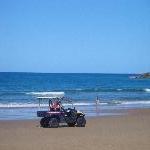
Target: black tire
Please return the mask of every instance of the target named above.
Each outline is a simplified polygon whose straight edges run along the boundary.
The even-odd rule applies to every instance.
[[[49,121],[49,127],[52,128],[58,128],[59,126],[59,122],[57,118],[50,118]]]
[[[77,118],[77,127],[85,127],[86,121],[84,117],[85,116],[81,116]]]
[[[70,127],[74,127],[75,125],[75,123],[68,123],[69,128]]]
[[[48,119],[46,118],[42,118],[40,121],[40,122],[41,127],[45,127],[44,128],[48,127]]]

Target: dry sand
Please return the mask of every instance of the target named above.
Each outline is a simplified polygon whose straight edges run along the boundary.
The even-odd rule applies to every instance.
[[[63,127],[55,129],[47,128],[39,128],[39,120],[21,121],[0,121],[0,150],[150,150],[150,109],[145,109],[141,110],[130,110],[128,115],[122,116],[105,117],[93,118],[87,120],[87,126],[84,128],[71,127],[73,128]]]

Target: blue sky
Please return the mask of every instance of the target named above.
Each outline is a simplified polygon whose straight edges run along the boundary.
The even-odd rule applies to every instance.
[[[69,72],[73,73],[81,72],[96,73],[138,73],[150,71],[150,0],[12,0],[0,0],[0,71],[31,72]]]

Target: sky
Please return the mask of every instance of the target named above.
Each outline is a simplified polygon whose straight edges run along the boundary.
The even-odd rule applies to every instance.
[[[0,72],[38,72],[61,73],[141,73],[150,71],[150,0],[12,0],[0,0]]]

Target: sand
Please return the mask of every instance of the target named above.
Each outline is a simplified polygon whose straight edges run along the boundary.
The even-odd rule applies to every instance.
[[[87,118],[87,124],[85,128],[71,127],[72,128],[67,127],[63,127],[55,129],[49,128],[43,128],[39,127],[39,120],[10,121],[0,121],[0,150],[60,150],[150,150],[150,109],[145,109],[141,110],[129,110],[128,115],[108,117]]]

